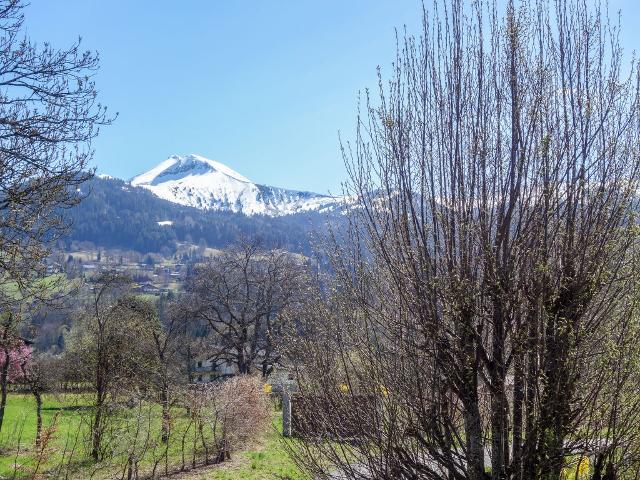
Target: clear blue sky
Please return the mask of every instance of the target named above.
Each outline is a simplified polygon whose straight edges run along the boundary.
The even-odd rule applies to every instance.
[[[27,32],[34,41],[49,41],[62,48],[81,35],[86,48],[100,52],[102,68],[96,79],[103,102],[120,115],[114,125],[105,128],[95,144],[97,171],[127,178],[146,170],[173,154],[197,153],[222,162],[258,183],[337,194],[345,174],[339,150],[338,131],[347,138],[353,135],[358,91],[376,85],[376,66],[389,67],[395,52],[395,27],[406,25],[410,33],[419,31],[421,0],[127,0],[32,0],[25,13]],[[640,7],[635,0],[610,0],[611,10],[623,9],[624,42],[628,50],[634,49],[640,38],[636,26],[640,18]]]

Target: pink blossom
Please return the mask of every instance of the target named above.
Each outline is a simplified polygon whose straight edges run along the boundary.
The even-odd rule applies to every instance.
[[[9,362],[8,379],[9,383],[19,380],[23,377],[23,372],[21,366],[28,361],[32,353],[32,348],[22,342],[18,345],[9,348]],[[5,365],[6,357],[4,349],[0,347],[0,369]]]

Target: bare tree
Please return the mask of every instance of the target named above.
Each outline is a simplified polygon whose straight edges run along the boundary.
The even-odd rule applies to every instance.
[[[191,296],[193,317],[206,322],[212,330],[211,356],[217,362],[225,362],[235,365],[241,374],[250,374],[259,362],[263,376],[268,375],[271,367],[279,361],[280,355],[277,342],[281,335],[282,321],[279,312],[298,299],[305,274],[304,260],[282,250],[263,250],[257,242],[241,242],[236,246],[211,259],[188,280],[187,289]]]
[[[156,367],[152,334],[155,330],[157,321],[154,306],[130,294],[130,278],[115,274],[104,274],[95,285],[91,302],[86,311],[81,313],[69,336],[69,346],[66,352],[68,368],[73,369],[78,378],[90,383],[95,394],[93,418],[91,424],[91,456],[98,461],[103,455],[103,441],[109,413],[120,402],[126,399],[128,394],[148,385],[150,375]]]
[[[171,388],[184,384],[189,374],[184,371],[184,364],[181,360],[181,348],[191,340],[184,334],[189,321],[189,309],[179,301],[172,302],[165,306],[162,298],[159,321],[152,333],[153,342],[156,359],[156,369],[153,376],[153,383],[159,394],[162,411],[161,439],[163,443],[168,442],[170,433],[170,424]]]
[[[29,279],[41,268],[41,261],[48,253],[48,248],[66,229],[67,225],[62,215],[65,208],[76,204],[81,197],[76,190],[91,174],[87,170],[92,154],[91,141],[98,135],[98,127],[110,122],[103,107],[97,103],[97,92],[92,77],[98,67],[98,57],[95,53],[81,51],[79,41],[66,49],[57,49],[48,44],[38,46],[25,37],[23,31],[23,3],[19,0],[2,0],[0,4],[0,248],[3,253],[0,259],[1,282],[15,282],[23,288],[28,287]]]
[[[81,51],[79,41],[65,49],[57,49],[48,44],[37,46],[24,36],[22,11],[23,3],[19,0],[1,0],[0,5],[0,252],[0,284],[4,292],[18,289],[22,292],[12,303],[25,302],[43,287],[32,279],[44,272],[42,260],[49,252],[49,247],[68,228],[63,216],[64,209],[77,203],[82,196],[75,190],[89,177],[88,163],[92,156],[91,141],[98,135],[98,127],[109,123],[105,108],[97,103],[97,92],[92,77],[98,67],[98,57],[94,53]],[[17,325],[5,323],[4,332],[17,330]],[[4,318],[19,319],[13,312]],[[17,311],[14,305],[2,311]],[[2,426],[2,407],[0,407],[0,429]]]
[[[350,478],[559,479],[562,470],[597,452],[599,468],[637,470],[638,446],[635,426],[640,412],[631,392],[639,387],[637,373],[618,352],[637,359],[638,316],[634,315],[637,187],[639,178],[638,69],[623,64],[617,29],[597,4],[592,10],[581,1],[540,1],[507,4],[504,16],[491,2],[435,2],[433,16],[425,12],[422,37],[403,39],[389,84],[380,79],[379,100],[374,106],[368,95],[355,142],[343,148],[351,179],[346,191],[356,202],[350,213],[350,246],[331,245],[337,278],[328,302],[316,300],[305,310],[310,336],[301,340],[306,363],[301,380],[302,390],[335,406],[363,395],[378,402],[376,425],[363,425],[361,442],[351,446],[329,440],[295,455],[303,466],[327,479],[326,464],[338,465]],[[336,432],[343,419],[326,415],[327,430]],[[344,383],[349,394],[336,387]]]

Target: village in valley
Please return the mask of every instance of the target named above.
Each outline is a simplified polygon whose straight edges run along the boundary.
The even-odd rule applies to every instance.
[[[134,251],[110,250],[106,249],[92,250],[72,250],[68,252],[60,252],[53,255],[47,260],[47,274],[65,273],[69,278],[81,278],[90,284],[92,280],[99,277],[102,273],[114,271],[128,275],[135,281],[134,290],[139,293],[158,296],[163,293],[176,292],[181,291],[187,272],[187,265],[193,265],[198,258],[215,255],[215,249],[208,249],[201,255],[196,246],[178,245],[178,253],[169,258],[165,258],[158,254],[141,254]]]

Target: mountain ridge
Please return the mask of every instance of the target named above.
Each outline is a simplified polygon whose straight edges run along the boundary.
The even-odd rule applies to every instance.
[[[293,252],[308,254],[312,252],[312,232],[325,232],[328,224],[339,224],[342,216],[338,209],[325,212],[309,211],[274,217],[263,215],[248,216],[242,213],[220,210],[205,210],[170,202],[155,195],[147,189],[134,186],[121,179],[97,175],[85,183],[78,193],[83,198],[76,206],[60,212],[70,225],[68,235],[62,240],[67,250],[75,242],[90,242],[98,247],[132,250],[144,253],[148,252],[175,251],[176,243],[183,242],[199,245],[203,243],[212,248],[225,248],[240,238],[258,238],[269,248],[283,248]]]
[[[185,206],[190,206],[203,210],[226,211],[252,216],[258,214],[274,217],[283,216],[309,211],[320,212],[333,209],[341,203],[341,198],[306,191],[294,190],[255,183],[226,165],[196,154],[173,155],[151,169],[132,178],[129,182],[132,186],[143,187],[162,199]]]

